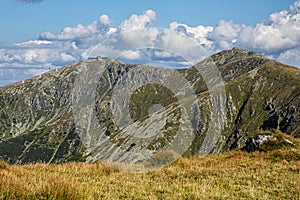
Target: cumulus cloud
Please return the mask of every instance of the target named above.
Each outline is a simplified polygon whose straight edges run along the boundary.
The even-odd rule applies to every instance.
[[[151,10],[147,10],[141,15],[133,15],[127,20],[121,23],[120,28],[123,30],[127,30],[140,29],[146,26],[155,20],[157,15],[155,11]]]
[[[109,15],[101,15],[100,18],[99,23],[100,21],[100,24],[108,26],[112,24],[114,22],[107,16]]]
[[[213,43],[207,39],[208,35],[213,29],[213,27],[211,26],[205,26],[207,27],[200,25],[195,27],[191,27],[185,24],[174,22],[173,21],[170,25],[170,29],[174,31],[183,33],[184,34],[189,37],[191,37],[197,40],[200,44],[204,45],[209,46]]]
[[[78,39],[78,40],[86,38],[94,38],[98,36],[106,33],[110,31],[110,26],[112,25],[113,21],[106,15],[101,15],[99,19],[99,21],[95,21],[90,24],[86,26],[79,24],[75,27],[67,27],[57,34],[56,34],[49,32],[44,32],[40,33],[39,39],[42,40],[49,40],[47,41],[59,40],[63,41],[64,40],[73,40]]]
[[[209,44],[210,50],[211,48],[215,51],[231,48],[236,46],[250,50],[253,50],[266,55],[278,55],[287,50],[299,47],[300,45],[300,1],[298,1],[291,5],[289,10],[286,10],[274,13],[269,16],[269,19],[257,24],[253,27],[242,24],[237,24],[231,21],[227,21],[221,20],[216,26],[211,28],[204,36],[204,44]]]
[[[291,49],[287,50],[280,53],[278,57],[276,59],[280,61],[281,62],[285,63],[292,66],[296,66],[300,67],[300,47],[297,48],[293,49]]]
[[[221,20],[213,29],[208,35],[208,39],[214,43],[214,45],[221,49],[226,49],[230,48],[235,45],[240,34],[242,29],[246,27],[243,25],[236,24],[231,21],[225,21]]]
[[[298,47],[300,46],[300,0],[291,5],[289,11],[286,10],[271,14],[268,21],[261,23],[257,24],[254,28],[250,27],[245,27],[240,33],[238,40],[239,44],[244,47],[256,50],[263,52],[267,54],[279,54],[283,51]]]
[[[0,79],[4,80],[9,70],[12,80],[22,79],[30,74],[35,75],[49,68],[53,68],[67,64],[76,61],[99,55],[120,58],[133,62],[137,60],[144,63],[146,62],[150,63],[155,62],[164,65],[172,63],[176,65],[194,64],[210,54],[226,49],[237,47],[255,51],[288,64],[300,67],[300,1],[296,1],[289,9],[271,14],[268,19],[253,26],[249,26],[231,21],[222,20],[214,26],[206,26],[200,25],[193,27],[186,24],[176,22],[172,22],[168,28],[161,29],[150,26],[157,18],[157,13],[152,10],[148,10],[140,14],[135,14],[122,22],[115,27],[113,21],[108,15],[101,15],[98,20],[93,22],[86,26],[79,24],[74,27],[66,27],[58,33],[46,32],[40,33],[39,39],[18,43],[9,48],[0,48]],[[42,1],[27,0],[26,3],[40,2]],[[16,73],[13,69],[19,69],[23,72]],[[2,71],[6,68],[6,72]],[[0,84],[4,84],[2,80]]]

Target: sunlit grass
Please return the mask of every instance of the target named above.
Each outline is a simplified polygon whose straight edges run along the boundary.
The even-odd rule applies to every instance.
[[[269,152],[256,152],[251,154],[239,151],[234,151],[219,155],[213,155],[202,157],[195,157],[188,159],[182,158],[159,171],[144,173],[129,173],[118,171],[100,163],[70,163],[58,165],[38,164],[18,166],[10,166],[3,162],[0,163],[0,199],[300,199],[300,151],[296,149],[280,150]]]

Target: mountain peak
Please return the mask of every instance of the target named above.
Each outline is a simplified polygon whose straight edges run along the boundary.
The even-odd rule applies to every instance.
[[[258,58],[263,60],[267,60],[267,58],[263,57],[263,56],[252,51],[249,51],[235,47],[230,50],[225,50],[215,54],[209,57],[217,64],[215,65],[223,65],[224,63],[228,63],[236,61],[241,61],[250,58]]]
[[[225,50],[218,53],[214,54],[197,64],[198,66],[205,65],[207,62],[212,63],[217,67],[224,81],[227,82],[232,80],[243,74],[247,73],[254,69],[262,67],[266,62],[270,62],[271,60],[261,55],[254,52],[245,50],[238,48],[234,48],[230,50]]]

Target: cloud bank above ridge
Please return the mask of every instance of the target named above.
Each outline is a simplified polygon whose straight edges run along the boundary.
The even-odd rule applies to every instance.
[[[148,56],[143,51],[137,50],[141,48],[154,48],[172,50],[167,52],[160,51],[156,51],[151,55],[153,59],[172,60],[175,54],[190,59],[194,62],[202,60],[202,55],[199,51],[199,47],[205,50],[208,54],[212,54],[222,50],[237,47],[255,51],[271,58],[276,59],[284,63],[300,67],[300,1],[296,1],[289,10],[285,10],[271,14],[268,19],[257,24],[254,27],[222,20],[216,26],[203,26],[201,25],[193,27],[186,24],[175,22],[170,23],[169,28],[161,29],[150,26],[158,17],[157,13],[153,10],[148,10],[139,15],[135,14],[125,20],[117,26],[114,26],[113,21],[108,15],[101,15],[98,20],[93,22],[86,26],[79,24],[74,27],[66,27],[58,33],[42,32],[37,39],[15,44],[13,46],[0,48],[0,86],[13,81],[20,80],[43,72],[50,69],[93,56],[101,55],[103,56],[118,57],[121,55],[128,60],[142,60]],[[42,0],[25,0],[21,2],[32,3],[37,3]]]

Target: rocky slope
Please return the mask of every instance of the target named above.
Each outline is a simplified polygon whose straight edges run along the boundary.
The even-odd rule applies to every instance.
[[[52,163],[58,163],[70,161],[91,161],[102,159],[117,161],[149,162],[154,159],[158,159],[161,152],[169,151],[173,153],[189,155],[196,154],[218,153],[237,148],[243,148],[251,138],[255,138],[258,132],[265,130],[276,129],[295,137],[300,137],[300,73],[299,69],[287,66],[254,53],[235,48],[214,55],[191,68],[178,70],[154,67],[145,65],[133,65],[125,64],[113,59],[107,58],[84,61],[67,66],[28,80],[0,88],[0,158],[11,163],[45,162]]]

